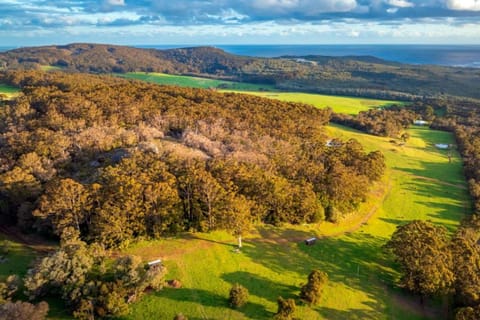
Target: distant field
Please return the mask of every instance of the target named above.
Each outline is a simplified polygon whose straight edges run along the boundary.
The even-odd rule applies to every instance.
[[[350,97],[303,93],[299,92],[280,92],[273,86],[218,80],[196,77],[171,75],[159,73],[150,73],[134,72],[136,73],[116,74],[121,77],[140,80],[159,84],[172,85],[176,85],[185,87],[206,88],[216,88],[223,92],[235,92],[260,96],[279,100],[309,104],[319,108],[331,107],[336,113],[357,114],[362,111],[377,107],[387,107],[396,104],[402,104],[401,102],[395,101]]]
[[[41,70],[46,71],[58,71],[63,69],[64,68],[57,66],[43,65],[39,68],[41,68]]]
[[[273,86],[269,85],[261,85],[229,81],[217,80],[205,78],[186,76],[172,75],[160,73],[131,72],[132,73],[120,74],[114,74],[117,76],[130,79],[135,79],[159,84],[170,85],[176,85],[184,87],[205,88],[227,89],[232,90],[247,91],[245,90],[254,91],[268,90],[270,91],[275,90]]]
[[[398,225],[414,219],[428,219],[453,231],[471,207],[462,172],[462,165],[458,154],[454,151],[452,163],[448,162],[446,152],[435,149],[434,143],[454,143],[452,134],[416,127],[409,130],[411,137],[404,147],[392,142],[387,138],[370,136],[344,127],[334,125],[328,127],[329,136],[345,139],[356,138],[369,150],[380,150],[386,155],[388,171],[383,182],[374,188],[370,203],[363,207],[363,215],[373,214],[367,223],[358,228],[358,219],[337,225],[326,223],[316,226],[258,227],[245,241],[245,247],[240,254],[233,251],[235,239],[224,232],[188,234],[172,239],[139,243],[125,251],[142,256],[146,260],[163,258],[169,270],[168,279],[179,279],[184,286],[179,289],[167,289],[147,296],[133,306],[131,314],[124,319],[172,319],[176,313],[182,312],[191,319],[271,319],[277,307],[276,302],[277,296],[296,297],[309,272],[314,268],[319,268],[328,273],[330,280],[319,306],[313,308],[303,305],[299,306],[295,315],[299,319],[433,319],[441,317],[441,311],[431,306],[421,307],[417,299],[405,295],[391,284],[399,275],[393,266],[391,258],[382,253],[382,246]],[[248,305],[238,310],[229,309],[227,301],[228,291],[234,282],[242,283],[250,292],[250,301]],[[316,245],[307,247],[301,241],[314,235],[320,236],[338,234],[319,240]]]
[[[295,92],[254,92],[241,92],[284,101],[297,102],[314,105],[316,107],[320,108],[331,107],[336,113],[353,114],[351,115],[357,114],[361,111],[365,111],[372,108],[379,107],[387,107],[396,104],[404,104],[401,102],[395,101],[371,99],[354,97],[334,96],[328,95],[314,94]]]
[[[0,84],[0,94],[3,94],[7,96],[7,98],[9,98],[14,97],[17,93],[18,95],[19,90],[18,88],[2,84]]]

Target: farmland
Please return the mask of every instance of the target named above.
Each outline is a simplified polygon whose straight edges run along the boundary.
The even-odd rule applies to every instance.
[[[169,270],[168,279],[179,279],[184,286],[179,289],[166,288],[162,291],[145,297],[134,305],[128,319],[171,319],[176,314],[182,312],[191,319],[270,319],[276,310],[276,300],[278,296],[295,298],[310,271],[317,267],[329,275],[330,281],[325,290],[320,305],[312,308],[304,305],[297,307],[296,317],[303,319],[431,319],[438,317],[437,309],[431,305],[421,309],[417,301],[402,292],[392,284],[399,276],[389,257],[382,252],[382,246],[398,225],[414,219],[428,219],[453,231],[468,210],[470,203],[462,173],[461,160],[456,152],[450,164],[445,151],[438,150],[432,145],[439,142],[452,143],[454,138],[449,134],[420,127],[409,129],[410,139],[404,146],[391,142],[388,138],[373,137],[341,126],[329,126],[328,131],[330,136],[345,139],[356,138],[369,150],[380,150],[385,154],[388,168],[385,180],[372,190],[370,201],[361,208],[361,215],[369,220],[354,218],[338,225],[328,223],[312,226],[256,227],[246,239],[245,246],[239,254],[234,251],[234,238],[224,232],[188,234],[171,239],[138,243],[124,252],[141,256],[146,260],[162,257]],[[250,304],[238,310],[229,309],[227,301],[228,291],[236,281],[250,290]],[[316,235],[322,239],[314,246],[305,246],[301,240]],[[437,179],[439,171],[443,173],[441,180]]]
[[[124,74],[115,74],[118,76],[130,79],[135,79],[163,85],[175,85],[185,87],[202,88],[206,89],[211,88],[244,91],[263,91],[267,90],[270,91],[275,89],[272,85],[244,83],[231,81],[217,80],[205,78],[186,76],[172,75],[160,73],[131,72]]]

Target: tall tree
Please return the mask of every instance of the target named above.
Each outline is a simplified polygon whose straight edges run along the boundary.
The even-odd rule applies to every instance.
[[[449,249],[449,242],[446,229],[440,226],[437,226],[427,221],[415,220],[405,225],[398,226],[386,246],[393,252],[396,261],[400,264],[402,271],[402,275],[400,283],[403,287],[417,294],[425,295],[446,294],[451,290],[454,280],[452,253]]]
[[[91,201],[88,189],[84,185],[69,178],[53,181],[47,185],[44,194],[40,197],[37,209],[32,213],[37,217],[47,222],[52,227],[55,234],[60,235],[66,227],[72,227],[80,232],[82,226],[89,223],[89,218],[91,206]]]

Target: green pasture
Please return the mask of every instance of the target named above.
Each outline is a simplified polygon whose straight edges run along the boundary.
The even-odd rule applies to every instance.
[[[0,281],[5,280],[9,275],[16,274],[23,277],[26,273],[31,261],[32,261],[34,254],[33,250],[25,246],[14,241],[8,239],[2,235],[0,235],[0,255],[1,259],[0,266]]]
[[[369,150],[380,150],[385,154],[388,168],[384,181],[373,189],[369,205],[365,205],[363,214],[372,214],[366,223],[360,226],[354,219],[344,224],[334,225],[329,223],[313,226],[256,227],[245,240],[245,246],[239,254],[234,251],[235,239],[226,233],[220,232],[209,234],[187,234],[172,239],[139,243],[129,248],[125,253],[138,254],[146,260],[162,258],[169,270],[168,279],[180,279],[183,285],[180,289],[167,288],[162,291],[148,295],[132,306],[132,312],[124,319],[171,319],[180,312],[192,319],[271,319],[277,308],[276,297],[296,298],[301,285],[306,282],[307,275],[315,267],[328,273],[330,280],[325,290],[320,305],[313,307],[299,304],[295,316],[301,319],[435,319],[442,316],[436,302],[432,301],[422,308],[417,298],[411,297],[395,287],[394,282],[399,276],[390,256],[383,253],[382,247],[397,225],[405,223],[413,219],[428,219],[453,231],[470,208],[470,202],[463,177],[460,158],[456,151],[452,152],[452,162],[448,161],[447,152],[436,149],[433,143],[453,143],[453,135],[417,126],[409,130],[410,140],[403,146],[390,138],[374,137],[341,126],[333,125],[328,127],[328,135],[345,139],[356,138]],[[228,292],[232,284],[238,282],[250,290],[250,304],[237,310],[230,309],[227,302]],[[337,233],[336,236],[324,237],[313,246],[305,246],[301,240],[311,237]]]
[[[63,70],[63,68],[58,66],[44,65],[40,66],[40,68],[42,71],[59,71]]]
[[[0,84],[0,94],[6,95],[7,98],[11,98],[18,94],[19,90],[18,88],[11,86],[3,84]]]
[[[365,111],[369,109],[380,107],[385,107],[403,104],[402,102],[354,97],[336,96],[317,94],[294,92],[266,92],[251,91],[247,92],[241,92],[268,98],[281,100],[283,101],[296,102],[313,105],[318,108],[323,108],[330,107],[336,113],[350,114],[354,115],[357,114],[361,111]]]
[[[208,88],[223,89],[243,91],[250,90],[250,91],[275,90],[273,86],[271,85],[256,84],[212,79],[198,77],[174,75],[159,73],[131,72],[130,73],[120,74],[114,74],[117,76],[129,79],[135,79],[158,84],[167,85],[175,85],[183,87],[204,88]]]

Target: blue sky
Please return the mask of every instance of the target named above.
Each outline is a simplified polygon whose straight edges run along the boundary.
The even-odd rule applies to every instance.
[[[480,44],[480,0],[314,0],[134,0],[56,0],[0,0],[0,46],[14,46],[60,44],[75,42],[87,42],[140,45],[145,44],[365,44],[371,43],[456,44]]]

